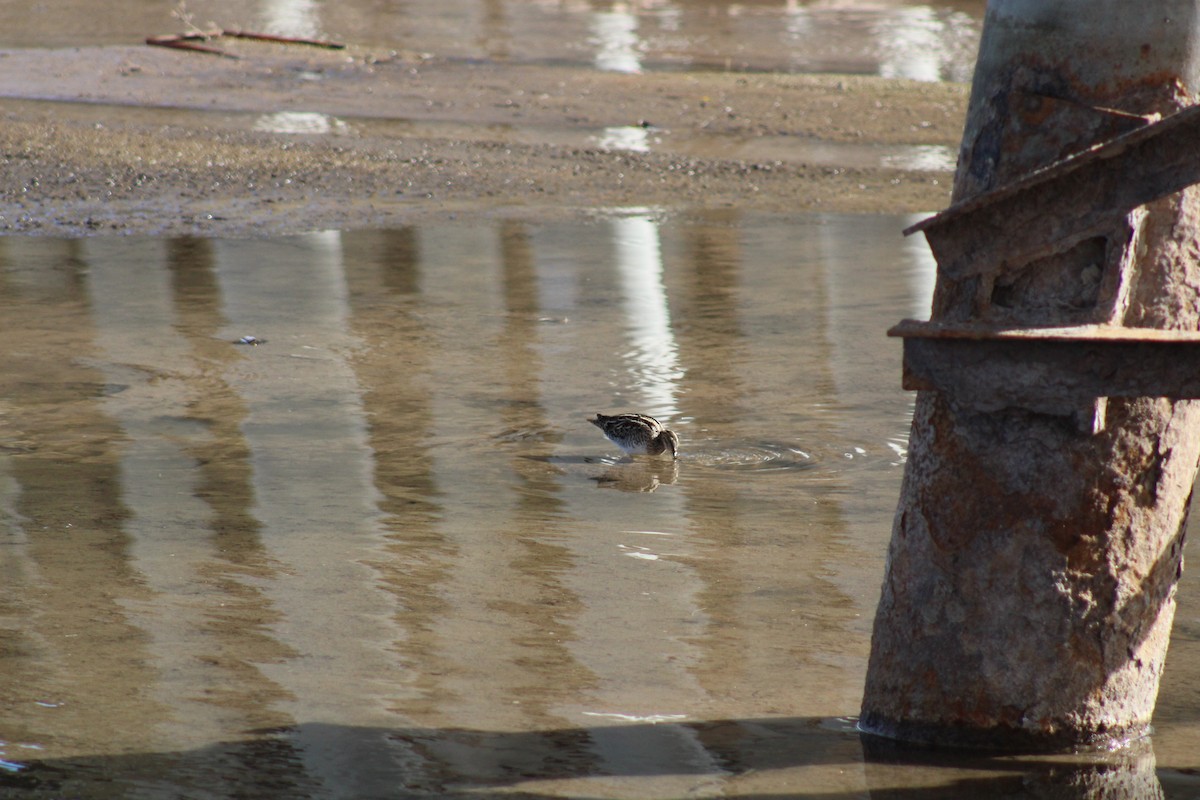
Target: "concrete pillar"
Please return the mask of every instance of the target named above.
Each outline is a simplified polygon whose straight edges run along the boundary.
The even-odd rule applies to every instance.
[[[1160,398],[1097,399],[1086,406],[976,408],[942,392],[923,391],[917,397],[910,447],[875,625],[861,718],[863,729],[899,739],[954,746],[1051,749],[1119,742],[1147,732],[1169,640],[1186,511],[1200,451],[1200,410],[1195,401]],[[954,190],[956,206],[1038,168],[1192,104],[1197,82],[1197,11],[1195,2],[1120,3],[1115,0],[994,0],[989,3]],[[992,276],[939,274],[932,320],[1015,327],[1097,324],[1196,331],[1200,326],[1200,195],[1194,186],[1129,212],[1114,228],[1026,264],[1000,265]],[[1065,226],[1077,209],[1062,208]]]

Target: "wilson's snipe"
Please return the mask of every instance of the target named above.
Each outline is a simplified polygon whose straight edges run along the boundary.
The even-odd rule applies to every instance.
[[[628,454],[660,455],[668,451],[673,459],[678,456],[679,438],[673,431],[667,429],[657,420],[647,415],[632,413],[624,413],[611,416],[600,414],[588,421],[600,428],[607,438]]]

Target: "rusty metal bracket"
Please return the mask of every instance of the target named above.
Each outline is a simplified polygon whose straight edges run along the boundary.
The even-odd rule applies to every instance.
[[[1103,428],[1103,397],[1200,398],[1200,332],[1127,328],[1112,324],[1059,327],[1004,326],[979,320],[951,323],[904,321],[889,331],[890,336],[904,338],[903,388],[944,392],[956,405],[984,411],[1015,407],[1046,413],[1079,415],[1091,407],[1085,428],[1095,431]],[[1033,172],[1005,186],[969,199],[905,230],[905,235],[924,232],[943,276],[955,280],[979,276],[991,288],[1002,274],[1068,251],[1092,237],[1118,238],[1120,246],[1129,248],[1128,217],[1136,208],[1200,182],[1200,106],[1193,106]]]
[[[988,272],[998,273],[1065,250],[1090,237],[1107,233],[1135,208],[1200,182],[1200,160],[1197,156],[1197,144],[1200,140],[1200,106],[1194,106],[1061,160],[1002,187],[974,197],[904,230],[905,235],[923,231],[942,272],[955,279]],[[982,253],[980,242],[987,243]]]
[[[887,335],[904,339],[903,388],[910,390],[934,390],[948,394],[956,403],[984,412],[1014,407],[1059,414],[1103,397],[1145,397],[1200,398],[1200,332],[1133,328],[1101,325],[1049,328],[1001,328],[976,324],[947,324],[906,320],[889,330]]]

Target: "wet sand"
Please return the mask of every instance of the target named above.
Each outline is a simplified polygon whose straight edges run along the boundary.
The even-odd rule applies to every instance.
[[[583,65],[509,64],[398,54],[221,40],[236,59],[138,45],[0,52],[0,155],[0,231],[49,235],[130,234],[265,236],[319,229],[380,228],[463,213],[567,219],[614,207],[897,213],[935,211],[947,204],[951,174],[944,168],[928,170],[796,158],[794,145],[880,152],[893,148],[930,147],[955,152],[968,93],[964,85],[863,77],[724,72],[605,73]],[[603,146],[595,134],[607,130],[641,133],[650,144],[626,150]]]

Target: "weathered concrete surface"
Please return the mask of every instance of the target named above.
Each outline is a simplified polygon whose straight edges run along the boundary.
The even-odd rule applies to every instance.
[[[1138,117],[1170,113],[1188,104],[1187,92],[1199,70],[1200,53],[1195,46],[1196,7],[1192,0],[1163,0],[1135,5],[1113,0],[1047,2],[1036,0],[1003,0],[989,3],[973,80],[971,107],[964,132],[954,190],[955,202],[1002,185],[1037,166],[1042,166],[1138,126]]]
[[[1196,456],[1195,413],[1172,414],[1171,400],[1110,402],[1107,432],[1095,437],[1081,433],[1068,419],[1019,411],[965,416],[954,412],[940,395],[927,392],[918,404],[914,424],[938,431],[932,438],[914,437],[880,605],[864,703],[863,724],[870,730],[904,738],[958,745],[1049,749],[1104,743],[1144,733],[1152,714],[1174,610],[1173,591],[1181,567],[1183,507],[1176,499],[1189,494]],[[1103,470],[1080,473],[1080,460],[1104,463]]]
[[[863,706],[865,728],[902,739],[960,746],[1053,749],[1092,744],[1110,745],[1144,734],[1150,724],[1173,618],[1175,585],[1182,568],[1182,530],[1200,449],[1200,411],[1194,402],[1144,398],[1100,400],[1092,406],[973,408],[947,394],[921,391],[917,399],[909,454],[875,626]],[[1106,129],[1080,122],[1098,105],[1130,117],[1173,113],[1187,104],[1186,87],[1196,87],[1194,15],[1189,4],[1162,3],[1158,9],[1063,0],[1055,3],[996,2],[989,9],[956,182],[956,204],[1092,144]],[[1028,263],[1005,263],[990,256],[989,238],[1004,237],[1004,218],[981,230],[971,268],[938,275],[933,320],[959,322],[985,320],[1019,326],[1100,324],[1194,331],[1200,326],[1200,191],[1188,189],[1121,216],[1110,231],[1092,232],[1091,244]],[[1053,96],[1036,127],[1014,110],[1014,99],[1026,95]],[[1091,209],[1060,208],[1062,224]],[[1083,276],[1109,290],[1080,293]],[[1092,429],[1077,424],[1083,412],[1096,414]],[[1179,18],[1164,40],[1163,14]]]

